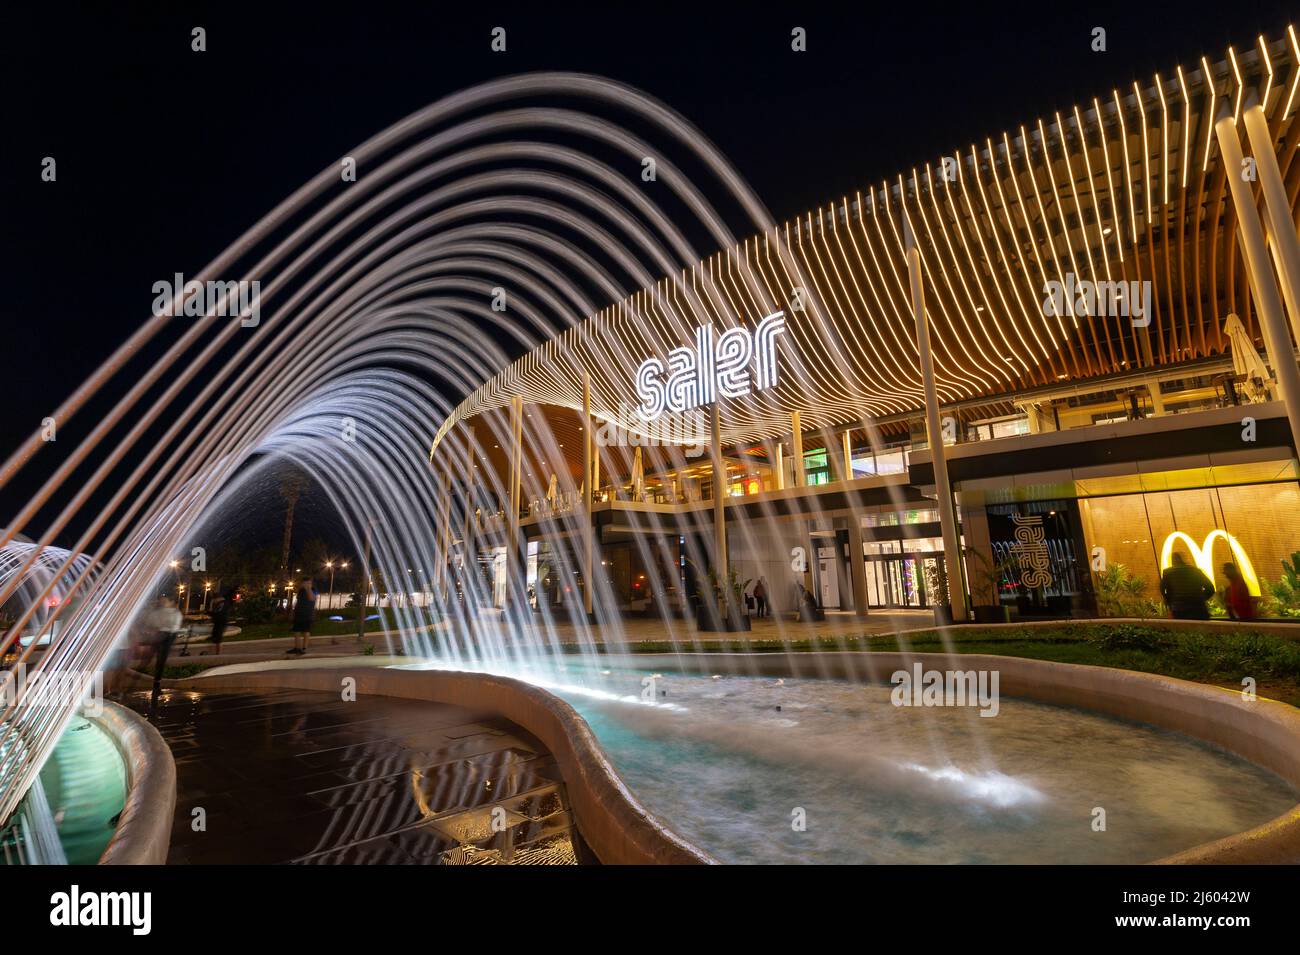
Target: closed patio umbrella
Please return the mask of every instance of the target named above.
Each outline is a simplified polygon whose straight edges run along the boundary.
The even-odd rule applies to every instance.
[[[1229,338],[1234,374],[1246,377],[1243,389],[1248,400],[1253,402],[1267,400],[1272,381],[1265,364],[1255,349],[1254,344],[1242,323],[1235,313],[1230,313],[1225,320],[1224,332]]]

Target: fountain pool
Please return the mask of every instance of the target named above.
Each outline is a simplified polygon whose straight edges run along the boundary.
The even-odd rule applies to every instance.
[[[729,676],[704,677],[664,671],[654,682],[654,705],[643,700],[645,672],[603,671],[582,674],[570,685],[550,687],[583,715],[628,788],[665,825],[725,863],[1144,863],[1265,823],[1300,802],[1296,791],[1281,778],[1234,755],[1179,734],[1069,708],[1004,697],[996,718],[981,718],[976,707],[899,708],[890,703],[891,687],[832,681]],[[801,814],[807,821],[803,832],[794,825]]]
[[[79,715],[72,720],[38,776],[38,782],[1,835],[8,851],[0,853],[0,863],[23,863],[91,865],[96,864],[115,832],[116,819],[124,807],[127,788],[126,765],[112,737],[96,722]]]

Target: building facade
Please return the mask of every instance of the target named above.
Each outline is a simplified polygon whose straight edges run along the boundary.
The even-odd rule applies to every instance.
[[[1159,572],[1179,552],[1224,584],[1224,563],[1240,569],[1265,616],[1300,615],[1300,494],[1296,458],[1300,263],[1289,260],[1300,202],[1300,49],[1294,32],[1185,67],[1001,132],[751,237],[600,312],[515,362],[472,394],[444,421],[430,453],[449,495],[438,533],[447,566],[442,588],[479,589],[492,602],[593,610],[596,602],[631,612],[680,613],[703,588],[764,583],[775,611],[793,611],[804,587],[824,609],[853,611],[950,605],[985,618],[1160,614]],[[936,431],[927,425],[926,384],[933,384]],[[928,330],[928,349],[918,339],[918,308]]]

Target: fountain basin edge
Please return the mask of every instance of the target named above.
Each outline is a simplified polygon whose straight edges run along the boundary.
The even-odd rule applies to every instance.
[[[171,750],[156,729],[145,719],[131,710],[106,700],[98,714],[86,716],[104,731],[114,742],[126,766],[127,788],[125,803],[114,833],[99,860],[99,865],[162,865],[166,863],[170,842],[176,798],[176,768]]]
[[[890,674],[917,661],[941,669],[998,670],[1002,694],[1054,705],[1075,707],[1180,733],[1217,746],[1269,770],[1300,790],[1300,710],[1269,699],[1244,700],[1238,692],[1158,675],[1119,669],[994,655],[863,651],[784,654],[695,653],[607,657],[609,665],[668,666],[706,674],[724,672],[738,675],[887,682]],[[448,703],[490,712],[515,722],[541,740],[556,758],[568,790],[579,831],[600,860],[607,864],[709,863],[716,860],[677,835],[643,808],[613,769],[585,721],[566,702],[539,687],[508,677],[463,671],[381,669],[358,660],[355,666],[321,669],[285,668],[198,677],[183,684],[193,689],[288,688],[338,692],[343,676],[355,677],[357,692]],[[1265,824],[1156,860],[1160,864],[1300,864],[1300,809],[1298,805]]]
[[[559,766],[579,833],[603,864],[702,864],[716,861],[709,855],[675,834],[643,807],[615,772],[585,721],[567,702],[536,686],[508,677],[464,671],[390,669],[359,663],[355,667],[282,668],[198,677],[180,684],[195,690],[286,688],[340,693],[342,678],[355,678],[357,695],[378,695],[450,704],[499,716],[527,730],[547,747]]]

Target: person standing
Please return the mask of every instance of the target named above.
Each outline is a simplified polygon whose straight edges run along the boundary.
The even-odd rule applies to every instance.
[[[1165,569],[1161,577],[1161,592],[1172,617],[1178,619],[1208,620],[1210,616],[1207,604],[1216,592],[1213,582],[1197,567],[1187,564],[1182,554],[1174,553],[1171,559],[1171,566]]]
[[[759,618],[763,618],[767,616],[767,592],[764,577],[760,577],[753,590],[753,594],[756,604],[756,614]]]
[[[212,623],[211,632],[209,639],[214,648],[213,655],[220,655],[225,631],[229,620],[229,599],[223,594],[219,594],[210,608],[209,615]]]
[[[1256,598],[1250,594],[1248,586],[1235,563],[1227,562],[1221,567],[1228,582],[1225,592],[1224,601],[1230,619],[1242,621],[1255,619],[1257,615]]]
[[[317,595],[311,577],[304,577],[297,592],[293,615],[292,628],[295,644],[289,654],[302,655],[307,652],[314,618]]]

